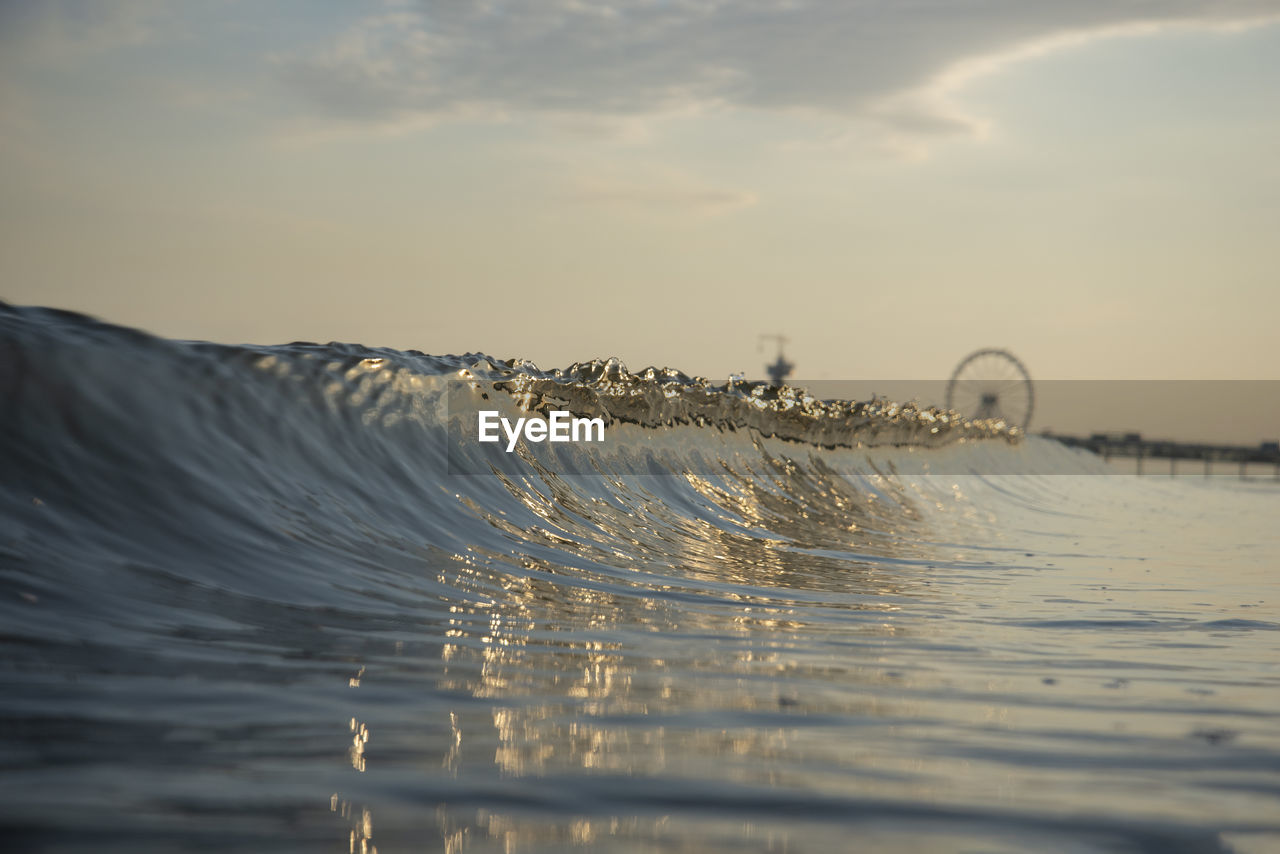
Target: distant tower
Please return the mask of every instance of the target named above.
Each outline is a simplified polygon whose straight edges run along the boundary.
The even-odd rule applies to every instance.
[[[783,386],[786,379],[794,369],[795,365],[786,361],[783,352],[783,347],[789,340],[783,336],[776,334],[763,334],[759,336],[760,342],[758,349],[763,346],[764,340],[773,340],[777,342],[777,357],[775,362],[766,366],[766,370],[773,386]]]

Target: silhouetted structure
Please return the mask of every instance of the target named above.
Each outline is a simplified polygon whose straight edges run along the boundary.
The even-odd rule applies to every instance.
[[[781,335],[773,335],[761,334],[760,339],[761,343],[765,340],[775,340],[778,345],[777,357],[775,362],[766,366],[766,370],[773,386],[783,386],[786,378],[794,369],[795,365],[786,361],[783,352],[783,347],[789,340]]]
[[[1174,473],[1177,460],[1203,460],[1205,476],[1209,474],[1213,463],[1235,463],[1239,465],[1240,475],[1244,477],[1248,463],[1273,464],[1276,468],[1276,475],[1280,478],[1280,442],[1263,442],[1255,446],[1220,445],[1143,439],[1139,433],[1095,433],[1086,438],[1053,434],[1046,431],[1043,435],[1071,447],[1085,448],[1108,460],[1114,457],[1136,459],[1137,471],[1141,475],[1143,459],[1169,459],[1170,473]]]
[[[948,383],[946,394],[946,407],[957,411],[970,419],[1002,419],[1007,423],[1025,430],[1029,426],[1034,406],[1034,389],[1028,372],[1021,362],[1006,350],[989,348],[976,351],[968,356],[958,365]]]

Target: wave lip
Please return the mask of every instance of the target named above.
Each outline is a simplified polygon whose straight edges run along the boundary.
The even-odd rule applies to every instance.
[[[824,448],[853,448],[887,446],[914,446],[935,447],[963,439],[998,438],[1017,442],[1022,431],[999,420],[971,420],[955,412],[910,402],[822,400],[800,387],[731,379],[721,385],[668,368],[649,367],[633,374],[616,358],[577,363],[563,370],[541,371],[525,360],[496,363],[485,359],[459,372],[462,380],[451,391],[451,402],[463,411],[466,392],[497,390],[512,396],[524,411],[544,414],[560,408],[582,417],[596,417],[648,427],[709,426],[724,430],[751,430],[765,437],[800,442]]]

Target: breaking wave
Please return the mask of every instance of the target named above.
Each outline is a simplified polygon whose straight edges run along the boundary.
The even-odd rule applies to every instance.
[[[1170,842],[1215,851],[1221,826],[1142,807],[1131,821],[1084,793],[1072,802],[1078,823],[1031,801],[1004,811],[946,793],[950,765],[922,783],[912,759],[931,738],[938,753],[1032,773],[1034,754],[1063,774],[1079,751],[1114,756],[1106,727],[1073,740],[1042,728],[1022,756],[983,751],[991,736],[942,708],[937,682],[915,700],[934,709],[939,726],[884,763],[861,766],[851,752],[829,765],[819,735],[843,727],[929,727],[898,704],[904,672],[952,656],[964,673],[987,642],[965,637],[961,612],[920,603],[967,600],[999,571],[1030,570],[1033,556],[1122,556],[1131,546],[1057,546],[1134,496],[1102,500],[1067,478],[985,476],[1002,461],[1031,460],[1039,471],[1081,475],[1101,470],[1095,458],[1010,428],[912,404],[815,400],[803,390],[736,381],[719,384],[664,368],[630,372],[612,358],[551,370],[477,354],[438,356],[345,344],[239,347],[164,340],[64,311],[0,306],[0,571],[7,741],[0,815],[20,839],[57,840],[63,850],[195,848],[231,818],[241,843],[308,850],[350,830],[352,848],[427,824],[455,848],[553,849],[599,839],[601,816],[654,848],[669,847],[662,823],[617,824],[619,815],[681,812],[703,850],[714,848],[725,814],[783,823],[799,801],[819,821],[869,820],[944,828],[938,839],[993,839],[1013,827],[1026,838],[1158,850]],[[1126,638],[1270,634],[1278,624],[1255,614],[1059,614],[1039,608],[1006,616],[1001,631],[1077,636],[1119,624]],[[477,412],[487,407],[515,415],[565,410],[607,422],[606,443],[504,450],[474,442]],[[1275,786],[1276,745],[1255,743],[1249,785]],[[891,626],[908,615],[959,635],[895,641]],[[804,711],[809,725],[785,751],[773,740]],[[354,711],[348,691],[378,683],[377,702]],[[367,788],[380,744],[386,789]],[[540,817],[494,824],[490,816],[514,809]],[[559,795],[512,781],[552,778]],[[1068,704],[1105,709],[1108,692]],[[493,722],[472,754],[478,717]],[[409,804],[440,805],[425,820]],[[1062,528],[1048,549],[1042,527]],[[1260,822],[1227,824],[1248,833]]]

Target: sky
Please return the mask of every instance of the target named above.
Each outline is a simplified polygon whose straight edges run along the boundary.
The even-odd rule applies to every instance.
[[[616,355],[634,370],[653,363],[719,379],[738,371],[757,378],[774,351],[759,335],[784,334],[800,379],[944,378],[970,350],[1007,347],[1040,379],[1280,379],[1275,349],[1280,288],[1280,0],[449,0],[445,2],[0,2],[0,300],[73,309],[169,337],[266,344],[309,339],[532,360],[545,368]]]

